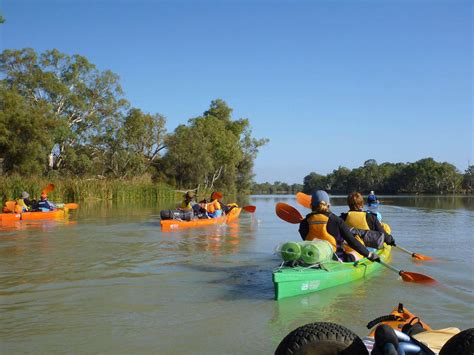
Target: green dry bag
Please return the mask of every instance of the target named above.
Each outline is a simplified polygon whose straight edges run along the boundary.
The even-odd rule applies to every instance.
[[[281,255],[282,259],[286,262],[290,261],[294,261],[299,259],[301,255],[301,247],[298,243],[294,242],[286,242],[288,243],[283,244],[280,250]]]
[[[333,250],[331,246],[328,242],[324,241],[311,241],[309,242],[305,242],[301,252],[301,257],[303,261],[307,264],[314,264],[330,260],[333,254]]]

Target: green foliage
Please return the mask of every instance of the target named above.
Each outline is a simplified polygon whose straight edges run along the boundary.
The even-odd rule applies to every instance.
[[[464,174],[462,180],[462,186],[466,191],[471,192],[474,190],[474,165],[469,165]]]
[[[27,108],[33,112],[41,108],[48,117],[62,123],[63,130],[48,131],[50,139],[55,145],[49,147],[50,153],[54,153],[54,160],[45,164],[44,169],[54,168],[60,170],[65,165],[74,165],[69,160],[77,156],[74,148],[86,146],[109,129],[116,126],[127,103],[121,96],[123,91],[118,83],[118,76],[109,71],[100,72],[85,58],[78,55],[70,56],[63,54],[56,50],[51,50],[38,55],[32,49],[4,50],[0,56],[0,70],[4,77],[3,83],[7,89],[16,91],[23,99]]]
[[[312,171],[309,175],[305,176],[304,181],[303,188],[303,192],[308,193],[310,193],[315,190],[326,190],[328,189],[327,182],[328,178],[324,176],[316,173]]]
[[[262,183],[261,184],[255,183],[252,184],[251,193],[254,194],[294,194],[297,192],[303,191],[303,184],[294,184],[290,185],[279,181],[277,181],[272,184],[268,182]]]
[[[469,175],[467,171],[464,178],[453,165],[445,162],[441,163],[435,161],[431,158],[425,158],[413,163],[385,163],[378,165],[376,161],[372,159],[366,161],[363,166],[351,170],[347,168],[340,167],[327,176],[323,176],[313,172],[305,177],[303,191],[309,193],[317,189],[325,189],[335,193],[347,193],[351,191],[367,192],[373,190],[383,193],[443,193],[460,191],[462,187],[468,191]]]
[[[243,194],[249,190],[252,176],[253,161],[259,149],[268,140],[256,140],[251,137],[248,119],[243,119],[232,121],[231,116],[232,109],[222,100],[218,99],[211,102],[210,108],[203,115],[189,120],[187,125],[181,125],[177,127],[173,134],[169,135],[166,141],[167,151],[163,158],[161,166],[167,176],[172,176],[179,188],[196,187],[223,190],[230,194],[235,194],[237,190]]]
[[[31,197],[38,199],[42,189],[50,183],[55,184],[55,190],[48,195],[50,200],[58,202],[68,202],[86,200],[142,201],[175,200],[176,196],[176,192],[169,186],[161,183],[153,183],[149,176],[126,181],[116,180],[83,179],[79,178],[64,179],[59,177],[51,178],[44,177],[40,178],[28,177],[16,175],[5,177],[0,177],[0,195],[4,201],[14,199],[20,196],[22,191],[27,191]]]
[[[100,71],[83,56],[64,54],[55,49],[38,54],[31,48],[19,50],[4,50],[0,56],[0,172],[9,175],[13,174],[93,178],[129,180],[135,177],[150,174],[158,181],[168,182],[185,188],[200,186],[203,190],[218,189],[231,194],[248,192],[253,176],[253,164],[259,148],[269,140],[252,138],[248,119],[231,120],[232,109],[221,99],[212,101],[209,108],[203,115],[189,120],[187,125],[180,125],[173,134],[166,135],[164,117],[158,114],[145,113],[133,107],[124,99],[118,76],[110,71]],[[161,157],[159,153],[167,147],[165,156]]]
[[[48,114],[48,107],[45,103],[30,107],[24,98],[14,90],[8,90],[2,85],[0,85],[0,155],[3,159],[3,169],[13,173],[22,173],[26,175],[35,174],[39,174],[45,171],[48,157],[54,144],[51,132],[61,131],[62,126],[61,122],[52,118]]]

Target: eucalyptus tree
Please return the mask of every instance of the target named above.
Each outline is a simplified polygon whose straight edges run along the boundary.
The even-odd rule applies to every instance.
[[[3,77],[3,82],[8,89],[17,91],[28,103],[32,108],[41,107],[47,107],[49,116],[64,123],[67,130],[51,136],[55,144],[49,155],[49,168],[60,169],[68,163],[68,159],[72,159],[77,156],[76,151],[85,146],[89,145],[110,126],[114,126],[116,121],[120,119],[129,103],[124,99],[118,76],[108,70],[100,71],[84,57],[79,55],[70,56],[62,53],[55,49],[46,51],[38,55],[33,49],[28,48],[19,50],[4,50],[0,56],[0,71]]]
[[[165,141],[167,149],[160,167],[170,182],[174,182],[181,187],[195,187],[199,186],[210,189],[215,188],[224,189],[228,192],[247,192],[250,188],[253,164],[259,147],[266,143],[265,139],[257,140],[252,137],[248,119],[231,120],[232,109],[222,99],[212,100],[209,108],[202,115],[188,120],[188,124],[178,126],[173,133],[168,136]]]

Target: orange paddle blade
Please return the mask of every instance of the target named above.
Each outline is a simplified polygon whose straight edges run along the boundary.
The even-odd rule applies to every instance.
[[[250,205],[242,207],[243,210],[250,213],[254,213],[256,209],[256,206]]]
[[[50,184],[47,185],[42,191],[42,193],[46,193],[46,194],[53,191],[55,189],[55,185],[50,183]]]
[[[275,210],[278,217],[285,221],[293,224],[297,224],[299,223],[304,219],[300,212],[293,207],[285,203],[277,203],[276,206]]]
[[[64,204],[64,208],[71,209],[77,209],[79,205],[76,203],[66,203],[68,204]]]
[[[433,258],[428,256],[416,253],[414,253],[413,252],[412,257],[418,260],[428,261],[432,261],[433,259]]]
[[[404,281],[409,282],[421,283],[426,284],[436,284],[437,282],[436,280],[431,277],[427,275],[422,274],[413,272],[410,272],[400,271],[400,275]]]
[[[213,200],[217,199],[221,199],[223,196],[224,195],[220,192],[215,191],[215,193],[214,191],[211,195],[211,199]]]
[[[434,260],[433,258],[428,256],[410,251],[398,245],[395,246],[395,247],[403,252],[408,254],[412,256],[414,259],[419,260],[427,261]]]
[[[311,209],[311,200],[312,200],[311,196],[301,192],[298,192],[296,195],[296,199],[299,204],[307,208]]]

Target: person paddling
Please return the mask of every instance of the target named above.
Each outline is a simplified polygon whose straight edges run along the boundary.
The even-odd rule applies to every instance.
[[[357,240],[342,219],[334,214],[330,210],[330,199],[328,194],[322,190],[318,190],[313,193],[311,202],[312,210],[300,224],[299,232],[304,241],[309,241],[315,239],[327,240],[331,245],[338,259],[344,261],[354,261],[359,259],[363,256],[368,258],[371,262],[380,260],[379,256],[375,253],[369,251],[358,238]]]
[[[184,199],[179,208],[180,210],[184,210],[187,211],[192,210],[194,205],[196,205],[195,199],[195,195],[193,191],[187,191],[185,195],[184,194]]]
[[[42,211],[45,212],[54,210],[56,207],[53,203],[48,200],[47,195],[45,192],[42,192],[41,195],[40,200],[38,203],[38,204],[37,208]]]
[[[379,232],[384,234],[384,242],[391,246],[395,245],[395,241],[392,235],[387,232],[382,225],[375,214],[367,211],[363,211],[364,203],[362,195],[358,192],[353,192],[348,195],[347,199],[347,203],[349,207],[349,211],[340,215],[340,216],[345,222],[349,227],[367,231],[374,231]]]
[[[17,206],[20,206],[21,210],[22,208],[21,212],[26,212],[32,210],[33,205],[33,201],[32,201],[28,198],[30,197],[28,193],[25,191],[23,191],[20,197],[20,198],[17,199]]]

